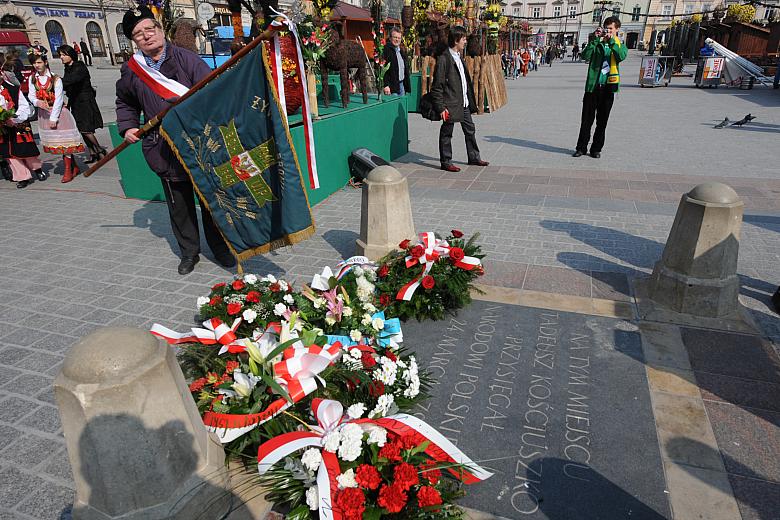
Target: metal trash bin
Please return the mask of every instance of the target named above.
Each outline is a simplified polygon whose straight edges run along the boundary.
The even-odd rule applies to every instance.
[[[701,88],[701,87],[716,88],[719,86],[722,80],[722,75],[725,63],[725,58],[717,56],[701,56],[698,61],[694,81],[695,86]]]
[[[651,86],[649,87],[663,86],[667,86],[671,80],[673,72],[674,56],[643,56],[640,70],[639,81],[640,87]]]

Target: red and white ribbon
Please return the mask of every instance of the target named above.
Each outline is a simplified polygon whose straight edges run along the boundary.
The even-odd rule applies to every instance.
[[[183,96],[189,89],[189,88],[174,80],[165,76],[160,72],[149,66],[146,62],[143,54],[139,49],[128,62],[128,66],[136,75],[141,80],[154,92],[163,99],[168,101],[172,101],[179,97]]]
[[[237,317],[230,328],[218,318],[212,318],[203,322],[204,328],[192,328],[190,332],[186,333],[180,333],[167,328],[159,324],[154,324],[150,330],[151,333],[161,338],[171,345],[190,343],[199,343],[207,345],[214,345],[219,344],[222,346],[219,352],[220,355],[225,352],[236,353],[242,352],[246,350],[246,343],[250,340],[237,338],[235,332],[243,319]]]
[[[405,258],[406,267],[411,268],[419,264],[423,265],[423,271],[420,275],[403,286],[398,292],[396,296],[396,300],[410,301],[414,293],[420,285],[423,278],[428,275],[436,261],[445,256],[449,257],[451,248],[445,240],[436,239],[434,232],[424,232],[419,234],[420,240],[418,244],[424,248],[424,252],[422,256],[416,257],[410,255]],[[464,255],[463,259],[453,261],[455,266],[465,270],[471,270],[481,265],[480,259]]]
[[[274,372],[276,380],[288,393],[293,401],[297,402],[316,390],[318,381],[325,387],[325,381],[318,375],[341,356],[341,344],[337,343],[323,347],[313,345],[300,349],[286,349],[285,354],[285,359],[274,365]]]
[[[295,23],[290,20],[287,16],[270,8],[276,17],[282,20],[275,19],[269,27],[277,32],[274,35],[275,69],[273,73],[281,106],[285,108],[285,118],[286,116],[286,109],[283,72],[282,71],[282,57],[279,31],[286,29],[290,31],[294,37],[297,52],[296,71],[301,81],[303,93],[302,108],[305,142],[308,159],[308,171],[310,186],[313,190],[319,188],[316,159],[313,126],[308,94],[308,87],[306,79],[304,62],[300,45],[300,41]]]

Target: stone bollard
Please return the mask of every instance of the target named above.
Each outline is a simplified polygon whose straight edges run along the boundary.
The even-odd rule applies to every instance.
[[[365,256],[372,260],[378,259],[397,247],[399,243],[405,239],[413,239],[415,235],[411,206],[407,181],[396,169],[388,165],[374,167],[365,180],[362,195],[361,222],[360,238],[356,242],[358,255]]]
[[[174,350],[145,331],[128,328],[104,328],[84,338],[71,349],[55,382],[55,391],[76,486],[76,497],[73,509],[73,520],[136,520],[220,518],[230,510],[232,498],[224,451],[216,438],[205,429],[176,360]]]
[[[725,184],[709,182],[697,186],[682,196],[661,260],[656,263],[647,288],[649,298],[659,306],[677,313],[706,318],[736,318],[740,309],[738,298],[740,283],[736,273],[738,256],[740,232],[744,205],[735,191]]]

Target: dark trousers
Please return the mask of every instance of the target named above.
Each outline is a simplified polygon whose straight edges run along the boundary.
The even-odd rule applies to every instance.
[[[583,153],[587,153],[591,130],[594,120],[596,121],[596,126],[590,150],[591,153],[600,153],[604,145],[605,139],[605,133],[610,113],[614,100],[614,92],[608,90],[604,88],[597,88],[592,92],[587,92],[584,94],[581,118],[581,124],[576,149]]]
[[[475,162],[480,160],[480,154],[475,135],[475,127],[470,110],[467,106],[464,110],[464,116],[462,121],[460,122],[465,138],[468,162]],[[451,141],[455,123],[451,122],[443,122],[440,128],[439,139],[439,143],[440,161],[443,166],[452,162],[452,150]]]
[[[91,55],[89,55],[82,53],[83,55],[84,61],[88,66],[92,66],[92,59]]]
[[[162,180],[173,232],[180,248],[182,257],[192,257],[200,254],[200,238],[194,190],[190,181],[177,182]],[[205,204],[201,204],[201,211],[203,227],[206,240],[212,252],[217,256],[229,254],[229,250],[218,230]]]

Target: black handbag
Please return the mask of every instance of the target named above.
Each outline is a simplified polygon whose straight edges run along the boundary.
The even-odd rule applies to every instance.
[[[432,94],[429,92],[422,96],[419,102],[418,108],[422,117],[431,121],[440,121],[441,117],[440,113],[436,111],[433,101]]]

